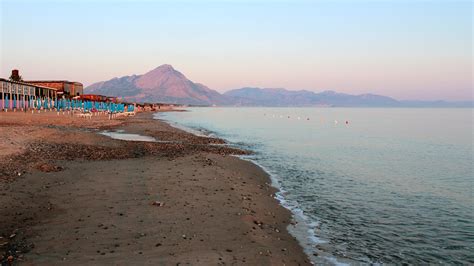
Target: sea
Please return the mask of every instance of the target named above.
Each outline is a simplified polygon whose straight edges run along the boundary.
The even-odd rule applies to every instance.
[[[165,120],[174,126],[198,134],[223,138],[232,146],[250,150],[254,154],[242,158],[260,165],[271,176],[272,185],[280,189],[276,197],[284,207],[290,209],[297,224],[288,226],[289,231],[297,238],[312,261],[317,264],[407,263],[412,264],[474,264],[474,201],[473,192],[474,180],[473,127],[474,121],[472,108],[447,109],[411,108],[230,108],[210,107],[206,108],[188,108],[186,112],[157,113],[156,118]]]

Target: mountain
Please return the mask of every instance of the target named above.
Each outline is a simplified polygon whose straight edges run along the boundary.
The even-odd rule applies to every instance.
[[[123,97],[129,101],[148,102],[173,103],[195,105],[230,104],[231,100],[217,92],[201,84],[192,82],[188,79],[180,72],[176,70],[170,65],[162,65],[142,75],[125,76],[120,78],[115,78],[108,81],[97,82],[89,86],[85,89],[86,93],[106,95],[110,95],[118,97]]]
[[[399,101],[389,97],[372,94],[351,95],[332,91],[315,92],[304,90],[292,91],[281,88],[256,88],[248,87],[229,91],[223,94],[210,89],[204,85],[190,81],[180,72],[176,70],[170,65],[162,65],[142,75],[131,75],[95,83],[85,89],[86,93],[123,97],[128,101],[169,103],[193,105],[246,106],[261,106],[284,107],[311,106],[357,107],[474,107],[473,101],[457,102],[435,101]]]
[[[339,93],[332,91],[324,91],[320,93],[317,93],[305,90],[293,91],[282,89],[267,88],[263,89],[259,88],[242,88],[241,89],[231,90],[223,94],[234,99],[234,104],[244,106],[362,106],[372,107],[379,106],[398,106],[400,103],[396,100],[389,97],[371,94],[354,95]]]

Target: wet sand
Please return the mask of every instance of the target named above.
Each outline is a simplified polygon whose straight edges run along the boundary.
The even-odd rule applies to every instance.
[[[259,167],[230,155],[246,154],[247,152],[220,145],[224,140],[196,136],[172,127],[163,122],[152,119],[152,113],[142,113],[134,117],[109,120],[104,116],[87,120],[48,113],[44,114],[0,113],[0,131],[2,135],[0,142],[0,214],[2,227],[0,227],[0,253],[2,263],[7,264],[9,256],[13,264],[38,265],[65,264],[164,265],[177,264],[212,265],[221,264],[288,265],[309,264],[307,257],[295,239],[285,230],[292,219],[289,211],[280,206],[273,196],[275,189],[269,186],[269,177]],[[163,142],[139,142],[116,140],[96,133],[106,129],[151,136]]]

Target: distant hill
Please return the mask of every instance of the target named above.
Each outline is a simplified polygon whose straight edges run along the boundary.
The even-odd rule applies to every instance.
[[[332,91],[324,91],[320,93],[317,93],[305,90],[291,91],[279,88],[279,89],[268,88],[264,89],[258,88],[243,88],[226,92],[224,95],[234,98],[234,105],[251,106],[362,106],[372,107],[379,106],[397,106],[401,103],[394,99],[389,97],[371,94],[354,95],[339,93]]]
[[[105,81],[94,83],[86,88],[86,93],[98,94],[122,97],[130,101],[147,102],[176,103],[194,105],[231,104],[227,98],[216,91],[212,90],[201,84],[193,82],[186,78],[183,74],[176,70],[170,65],[162,65],[142,75],[126,76]]]
[[[292,91],[281,88],[255,88],[249,87],[232,90],[222,94],[203,85],[189,80],[180,72],[176,70],[170,65],[162,65],[142,75],[131,75],[95,83],[85,89],[86,93],[100,94],[109,96],[124,97],[127,101],[169,103],[208,106],[212,105],[225,106],[258,106],[281,107],[315,106],[352,107],[474,107],[473,101],[457,102],[435,101],[399,101],[389,97],[372,94],[351,95],[332,91],[315,92],[304,90]]]

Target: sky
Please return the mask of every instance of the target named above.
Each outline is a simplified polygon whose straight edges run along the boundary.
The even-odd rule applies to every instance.
[[[276,0],[170,1],[58,0],[54,1],[30,0],[0,0],[0,77],[9,78],[12,68],[17,68],[25,80],[52,79],[78,81],[87,85],[116,77],[145,73],[163,64],[170,64],[193,81],[201,83],[220,92],[243,87],[285,88],[292,90],[306,89],[317,92],[329,90],[353,94],[374,93],[393,97],[397,99],[442,100],[456,101],[473,99],[472,41],[473,5],[472,1],[428,0],[313,0]]]

